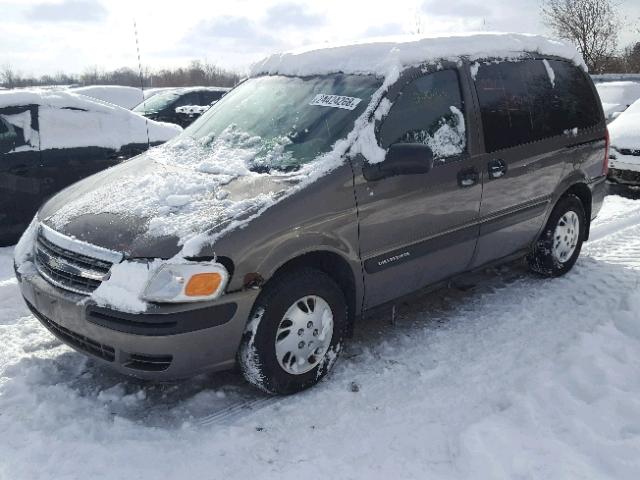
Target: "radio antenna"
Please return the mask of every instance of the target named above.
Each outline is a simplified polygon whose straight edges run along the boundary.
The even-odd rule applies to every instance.
[[[133,22],[134,30],[138,62],[140,83],[141,92],[143,107],[146,115],[146,99],[144,93],[144,86],[142,66],[141,59],[138,36],[137,25],[134,17]],[[145,114],[145,124],[147,137],[148,149],[150,148],[150,142],[148,122],[148,118]]]

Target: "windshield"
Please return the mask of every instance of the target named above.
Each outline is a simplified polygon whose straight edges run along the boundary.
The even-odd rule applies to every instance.
[[[250,79],[227,94],[183,134],[190,137],[204,150],[221,150],[247,153],[243,160],[247,168],[254,171],[293,170],[330,150],[336,141],[347,136],[354,126],[354,121],[366,108],[372,95],[380,86],[381,80],[373,76],[351,75],[304,77],[267,76]]]
[[[143,113],[156,113],[161,111],[173,102],[180,96],[179,92],[172,91],[157,94],[137,105],[133,110],[134,112]]]

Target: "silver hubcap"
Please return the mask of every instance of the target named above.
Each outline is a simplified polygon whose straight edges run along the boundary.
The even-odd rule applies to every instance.
[[[332,339],[334,319],[330,306],[323,298],[314,295],[301,298],[293,303],[286,312],[281,320],[276,333],[275,347],[277,359],[281,367],[288,373],[296,375],[304,374],[318,365],[327,352]]]
[[[555,259],[561,263],[564,263],[570,259],[574,252],[578,243],[580,230],[579,216],[573,211],[567,211],[560,219],[554,231],[553,240],[553,248],[552,252]]]

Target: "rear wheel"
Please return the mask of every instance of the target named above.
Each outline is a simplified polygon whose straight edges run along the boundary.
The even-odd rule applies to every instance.
[[[244,376],[252,384],[269,394],[291,394],[311,387],[324,377],[331,368],[340,350],[346,331],[348,316],[345,296],[338,286],[326,273],[313,269],[303,269],[276,279],[267,286],[256,302],[238,353],[238,361]]]
[[[543,275],[553,277],[564,275],[573,267],[580,253],[585,234],[586,224],[586,218],[583,205],[579,198],[571,194],[565,196],[560,199],[551,214],[543,232],[535,246],[533,251],[527,258],[530,268],[534,271]]]

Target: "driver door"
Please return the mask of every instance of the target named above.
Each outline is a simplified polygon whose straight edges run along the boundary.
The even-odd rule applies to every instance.
[[[398,174],[375,180],[368,180],[366,161],[361,155],[354,166],[356,192],[360,231],[360,251],[364,269],[365,287],[365,308],[370,308],[465,270],[472,259],[479,232],[478,219],[482,190],[479,171],[469,154],[469,138],[465,126],[470,124],[468,111],[472,104],[468,83],[462,89],[459,69],[453,68],[425,74],[420,71],[399,82],[403,86],[388,94],[393,106],[377,128],[379,145],[385,149],[399,143],[423,144],[433,158],[433,167],[426,173]]]

